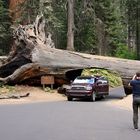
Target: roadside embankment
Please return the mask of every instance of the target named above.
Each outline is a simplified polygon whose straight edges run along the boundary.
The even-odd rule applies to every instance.
[[[117,107],[128,110],[132,110],[132,95],[129,95],[121,99],[112,100],[106,103],[109,105]]]

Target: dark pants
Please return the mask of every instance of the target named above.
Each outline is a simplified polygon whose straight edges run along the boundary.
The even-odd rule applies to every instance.
[[[140,97],[133,97],[133,124],[135,129],[138,129],[138,110],[140,106]]]

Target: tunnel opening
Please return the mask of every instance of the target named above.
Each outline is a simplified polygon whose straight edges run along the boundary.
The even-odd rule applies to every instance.
[[[101,76],[107,77],[110,83],[110,87],[114,88],[115,87],[119,86],[123,86],[122,78],[121,77],[119,73],[118,72],[102,68],[92,67],[90,68],[81,69],[71,70],[65,73],[66,78],[70,80],[71,81],[72,81],[78,76],[82,76],[80,75],[85,76],[89,76],[94,75],[92,76],[99,74]]]
[[[65,75],[67,79],[70,79],[68,80],[72,81],[78,76],[80,76],[83,70],[84,69],[77,69],[75,70],[67,71]]]

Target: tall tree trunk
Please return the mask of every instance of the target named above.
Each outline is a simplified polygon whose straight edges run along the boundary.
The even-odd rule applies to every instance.
[[[132,24],[133,18],[132,12],[132,8],[131,3],[129,3],[128,10],[128,48],[130,52],[136,49],[135,42],[135,33],[134,28]]]
[[[18,5],[24,2],[26,0],[9,0],[9,9],[11,13],[12,20],[15,21],[18,17],[19,19],[20,13],[22,11],[16,11]]]
[[[139,12],[140,9],[138,3],[139,3],[138,0],[137,1],[136,14],[136,41],[137,55],[137,59],[140,60],[140,28],[139,30],[140,26],[140,20],[139,22],[140,18],[139,15],[140,17]]]
[[[67,50],[69,50],[73,51],[74,49],[74,0],[68,0],[68,25],[67,40]]]
[[[95,23],[96,29],[97,38],[98,44],[97,42],[98,46],[98,54],[101,55],[105,55],[106,53],[106,47],[107,43],[106,39],[105,26],[102,20],[98,18],[96,20],[96,25]]]

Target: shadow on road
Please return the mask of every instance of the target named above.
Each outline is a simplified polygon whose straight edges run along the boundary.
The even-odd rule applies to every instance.
[[[124,91],[124,88],[121,86],[117,87],[112,89],[110,89],[109,94],[109,96],[107,96],[107,99],[124,99],[122,98],[126,97],[126,95]]]

